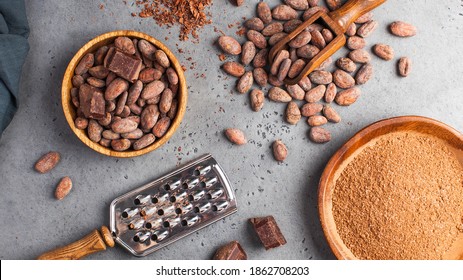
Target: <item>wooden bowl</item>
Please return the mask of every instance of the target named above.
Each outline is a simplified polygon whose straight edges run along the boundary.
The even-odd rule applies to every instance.
[[[62,105],[65,117],[70,127],[77,137],[86,145],[92,149],[100,153],[108,156],[124,158],[139,156],[150,152],[160,147],[170,139],[180,124],[186,110],[187,98],[187,87],[183,69],[175,56],[164,44],[152,37],[146,34],[140,32],[128,30],[120,30],[106,33],[98,36],[87,43],[77,52],[70,62],[67,68],[63,79],[61,96],[62,98]],[[139,150],[130,150],[119,152],[103,146],[90,140],[85,130],[77,129],[74,123],[76,116],[76,110],[72,103],[70,92],[73,87],[71,82],[75,68],[83,56],[88,53],[96,51],[100,47],[111,43],[119,36],[125,36],[130,38],[143,39],[147,40],[159,49],[163,50],[169,58],[172,66],[177,72],[179,79],[179,87],[177,96],[178,102],[178,106],[177,113],[168,130],[165,135],[158,139],[151,145]]]
[[[432,119],[418,116],[403,116],[382,120],[374,123],[361,130],[343,145],[330,159],[323,172],[319,184],[319,192],[318,197],[320,221],[327,241],[333,252],[338,259],[357,259],[355,256],[344,243],[337,231],[332,211],[332,197],[336,181],[343,169],[353,158],[356,153],[368,143],[376,138],[392,132],[406,131],[417,132],[432,135],[445,141],[451,150],[455,152],[461,164],[463,165],[463,135],[454,129],[443,123]],[[463,234],[460,234],[461,238],[455,242],[444,258],[449,259],[463,259]]]

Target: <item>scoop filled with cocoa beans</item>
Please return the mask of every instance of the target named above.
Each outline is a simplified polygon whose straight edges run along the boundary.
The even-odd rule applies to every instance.
[[[79,138],[86,144],[97,151],[111,156],[128,157],[139,155],[154,150],[168,140],[178,126],[185,110],[187,97],[185,79],[180,65],[173,55],[164,45],[144,34],[132,31],[115,31],[110,39],[104,39],[108,34],[101,35],[105,41],[99,43],[98,47],[81,55],[80,59],[74,58],[67,70],[63,84],[63,106],[68,122],[72,119],[71,127]],[[66,86],[71,87],[67,96],[65,90]],[[66,95],[70,100],[69,104],[65,102]],[[70,79],[69,86],[66,79]],[[93,40],[98,41],[99,37]],[[75,64],[75,68],[70,67]]]

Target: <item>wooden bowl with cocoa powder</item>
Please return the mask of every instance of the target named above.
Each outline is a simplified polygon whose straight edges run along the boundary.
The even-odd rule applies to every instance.
[[[126,30],[119,30],[106,33],[98,36],[87,43],[74,55],[67,68],[63,78],[61,95],[64,114],[71,129],[78,138],[86,145],[97,152],[108,156],[124,158],[139,156],[150,152],[160,147],[170,139],[180,124],[185,113],[187,101],[187,88],[186,81],[182,67],[178,60],[170,50],[162,43],[153,37],[141,32]],[[178,89],[174,98],[177,100],[177,110],[175,116],[171,119],[169,128],[161,137],[157,137],[153,143],[143,148],[136,150],[131,148],[124,151],[115,151],[112,146],[106,147],[94,141],[90,140],[86,129],[78,129],[75,124],[75,120],[77,116],[77,112],[76,108],[73,104],[71,96],[71,90],[74,86],[72,80],[76,68],[81,60],[86,54],[94,52],[103,46],[112,44],[119,37],[126,37],[139,40],[144,39],[166,54],[170,62],[170,67],[174,69],[178,77]]]
[[[328,243],[337,259],[463,259],[463,134],[443,123],[429,118],[417,116],[403,116],[378,121],[362,129],[343,145],[331,158],[325,168],[320,180],[318,201],[321,225]],[[376,153],[381,156],[374,158],[382,160],[367,160]],[[409,144],[409,150],[401,149]],[[400,173],[408,175],[405,179]],[[391,150],[394,145],[399,149]],[[403,190],[397,186],[404,186]]]

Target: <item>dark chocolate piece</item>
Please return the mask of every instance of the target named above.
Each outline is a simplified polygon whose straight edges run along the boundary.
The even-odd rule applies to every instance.
[[[79,89],[79,100],[80,106],[79,108],[83,115],[87,118],[97,119],[101,119],[105,117],[105,102],[103,92],[99,89],[89,85],[85,83],[85,84],[81,85]]]
[[[104,61],[104,66],[109,70],[113,72],[117,75],[133,83],[137,80],[142,66],[142,60],[134,56],[130,56],[118,50],[113,47],[109,49]]]
[[[254,218],[249,219],[249,220],[266,250],[280,246],[286,244],[286,241],[277,224],[273,216],[268,216],[264,217]]]
[[[223,246],[217,250],[213,258],[215,260],[247,260],[247,255],[243,248],[241,246],[237,241],[233,241]]]

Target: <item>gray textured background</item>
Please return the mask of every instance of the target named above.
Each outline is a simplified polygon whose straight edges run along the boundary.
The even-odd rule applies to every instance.
[[[436,118],[463,132],[463,29],[463,1],[408,1],[390,0],[374,12],[380,28],[367,40],[369,47],[379,42],[393,45],[397,57],[408,56],[414,61],[411,75],[406,79],[397,77],[395,61],[387,62],[373,57],[374,78],[361,88],[363,94],[357,103],[347,108],[336,107],[344,120],[338,125],[327,125],[334,139],[326,145],[316,145],[307,140],[308,125],[302,121],[297,126],[290,126],[281,121],[285,105],[267,102],[262,111],[256,114],[250,110],[247,97],[233,92],[234,80],[219,70],[218,50],[214,43],[220,34],[214,28],[236,37],[237,25],[229,29],[228,24],[239,22],[254,15],[256,1],[247,0],[245,5],[236,8],[227,1],[215,1],[211,9],[213,23],[200,31],[200,43],[178,41],[178,28],[158,27],[153,20],[133,17],[129,14],[137,11],[130,0],[125,4],[121,1],[39,1],[27,0],[26,4],[31,31],[29,40],[31,49],[23,69],[20,109],[0,141],[0,225],[0,259],[32,259],[46,251],[80,238],[92,230],[109,223],[109,205],[112,199],[174,169],[176,165],[184,163],[206,153],[212,153],[227,172],[235,189],[239,206],[238,213],[202,230],[147,257],[151,259],[209,259],[220,245],[234,239],[239,240],[251,259],[330,259],[334,258],[323,236],[317,215],[317,184],[324,166],[334,152],[359,129],[378,120],[394,116],[413,114]],[[162,40],[188,69],[186,73],[189,90],[188,110],[179,129],[167,144],[148,155],[131,159],[119,159],[103,156],[88,148],[75,137],[64,119],[60,101],[61,80],[67,64],[78,49],[89,40],[102,33],[119,29],[131,29],[145,32]],[[267,252],[260,246],[247,221],[248,217],[274,214],[288,242],[285,246]],[[32,169],[37,158],[50,150],[60,151],[63,161],[51,172],[42,176]],[[412,38],[401,39],[388,34],[387,24],[395,20],[409,21],[418,27],[419,35]],[[53,196],[55,186],[62,176],[71,176],[75,186],[65,201],[56,201]],[[223,130],[230,126],[241,128],[247,135],[249,144],[238,147],[231,144],[223,137]],[[287,144],[289,151],[288,159],[282,165],[274,161],[269,147],[273,141],[280,138]],[[88,259],[135,259],[121,247],[117,247],[92,255]],[[272,7],[281,1],[268,1]]]

